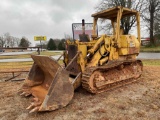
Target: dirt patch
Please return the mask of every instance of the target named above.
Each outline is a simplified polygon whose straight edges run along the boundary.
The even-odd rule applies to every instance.
[[[28,114],[28,112],[25,108],[29,105],[31,101],[30,97],[26,98],[21,96],[17,94],[18,89],[20,88],[24,81],[18,81],[14,82],[10,81],[5,82],[0,79],[0,107],[0,120],[54,120],[52,119],[59,120],[90,120],[88,119],[95,120],[109,120],[113,119],[120,120],[129,120],[156,119],[160,119],[160,66],[145,66],[144,71],[141,77],[138,81],[132,84],[118,88],[114,90],[95,95],[88,93],[84,89],[80,88],[75,91],[74,98],[68,106],[64,108],[54,111],[50,112],[38,113]]]

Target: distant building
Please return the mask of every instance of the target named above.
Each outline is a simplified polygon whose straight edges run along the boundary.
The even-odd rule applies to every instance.
[[[148,37],[144,38],[141,38],[141,45],[144,46],[148,45],[150,42],[150,38]]]

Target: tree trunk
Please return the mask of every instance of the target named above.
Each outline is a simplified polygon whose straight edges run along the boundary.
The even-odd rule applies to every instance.
[[[154,23],[154,5],[152,3],[150,6],[150,41],[151,45],[155,45],[153,32],[154,26],[153,27]]]

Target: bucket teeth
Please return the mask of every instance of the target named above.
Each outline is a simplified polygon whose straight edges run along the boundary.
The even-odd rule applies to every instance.
[[[29,113],[33,113],[38,111],[39,109],[39,107],[36,107],[32,109]]]
[[[38,102],[39,100],[39,99],[35,97],[36,98],[31,99],[35,102]]]
[[[34,103],[30,103],[32,104],[30,105],[26,108],[28,110],[34,107]]]
[[[29,113],[37,112],[39,109],[42,103],[42,102],[40,102],[40,100],[38,98],[33,98],[33,102],[26,109],[31,111]],[[30,109],[31,109],[31,110]]]
[[[31,93],[29,92],[23,92],[19,95],[22,96],[23,96],[27,97],[31,95]]]
[[[26,94],[26,92],[23,92],[19,95],[22,96]]]
[[[26,93],[25,96],[27,97],[31,95],[31,93]]]

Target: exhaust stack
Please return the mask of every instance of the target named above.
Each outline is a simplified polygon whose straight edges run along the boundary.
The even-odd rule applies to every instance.
[[[79,34],[80,42],[89,42],[90,40],[88,34],[85,34],[85,21],[86,20],[82,19],[82,34]]]

